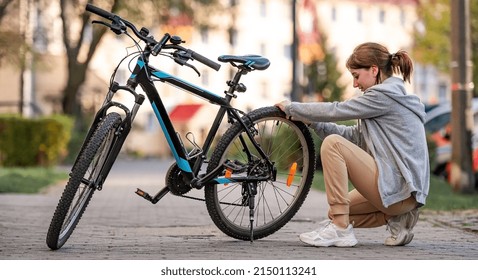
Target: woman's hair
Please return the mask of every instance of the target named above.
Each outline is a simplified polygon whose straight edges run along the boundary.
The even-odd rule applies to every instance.
[[[382,74],[386,79],[394,74],[401,74],[404,80],[410,82],[410,77],[413,70],[413,64],[411,59],[405,51],[401,50],[395,53],[390,54],[387,48],[377,43],[368,42],[359,45],[355,48],[351,56],[347,59],[346,66],[349,69],[369,68],[375,64],[379,70],[377,77],[377,83],[382,83],[381,78]]]

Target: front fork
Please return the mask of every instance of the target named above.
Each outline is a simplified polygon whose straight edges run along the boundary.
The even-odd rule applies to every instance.
[[[114,82],[110,88],[108,93],[102,106],[98,111],[88,132],[78,157],[79,158],[88,140],[92,135],[103,118],[108,114],[108,110],[113,107],[118,108],[125,112],[125,117],[123,119],[116,132],[115,140],[111,148],[100,172],[99,180],[92,185],[99,190],[101,190],[102,186],[112,167],[116,159],[131,128],[132,123],[137,113],[145,98],[142,94],[137,94],[134,89],[134,88],[129,85],[125,86],[120,86],[118,83]],[[118,90],[124,90],[134,95],[135,101],[131,110],[123,104],[116,102],[112,100]]]

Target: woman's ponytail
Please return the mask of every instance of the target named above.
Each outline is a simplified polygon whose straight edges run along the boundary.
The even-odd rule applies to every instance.
[[[405,51],[401,50],[396,53],[390,55],[390,64],[392,69],[392,73],[395,74],[401,74],[403,77],[404,81],[410,82],[411,75],[413,71],[413,64],[411,59]]]

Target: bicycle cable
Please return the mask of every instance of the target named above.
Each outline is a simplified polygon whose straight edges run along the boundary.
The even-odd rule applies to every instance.
[[[180,197],[193,200],[200,201],[205,201],[205,199],[195,197],[186,195],[178,195],[176,196]],[[234,206],[243,206],[242,204],[236,203],[224,202],[220,202],[220,204]]]
[[[117,71],[123,62],[129,57],[133,55],[135,55],[135,56],[131,58],[128,64],[128,70],[129,70],[131,74],[133,71],[131,66],[131,62],[137,57],[141,56],[142,60],[145,61],[144,55],[144,51],[139,43],[126,31],[122,32],[127,36],[134,42],[133,46],[126,47],[126,52],[127,52],[126,56],[122,58],[115,68],[111,76],[110,81],[110,85],[112,85],[114,81]],[[129,53],[128,49],[136,47],[137,51],[130,53]],[[146,73],[149,79],[149,74],[147,70]]]

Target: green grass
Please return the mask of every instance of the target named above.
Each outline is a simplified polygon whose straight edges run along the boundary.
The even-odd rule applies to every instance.
[[[455,210],[474,209],[478,209],[478,193],[472,194],[461,194],[453,191],[452,186],[442,179],[432,176],[430,183],[430,190],[429,195],[427,199],[427,203],[424,207],[424,209],[435,210]]]
[[[66,172],[58,171],[52,168],[31,167],[25,168],[6,168],[0,167],[0,193],[37,193],[42,189],[62,180],[68,179],[68,175]]]
[[[448,211],[455,210],[478,209],[478,193],[472,194],[462,194],[454,192],[449,184],[442,179],[435,176],[431,176],[430,185],[430,189],[426,204],[422,209]],[[323,180],[323,176],[321,172],[316,172],[314,178],[313,187],[321,191],[325,191],[325,188]],[[354,187],[349,183],[349,190]]]

